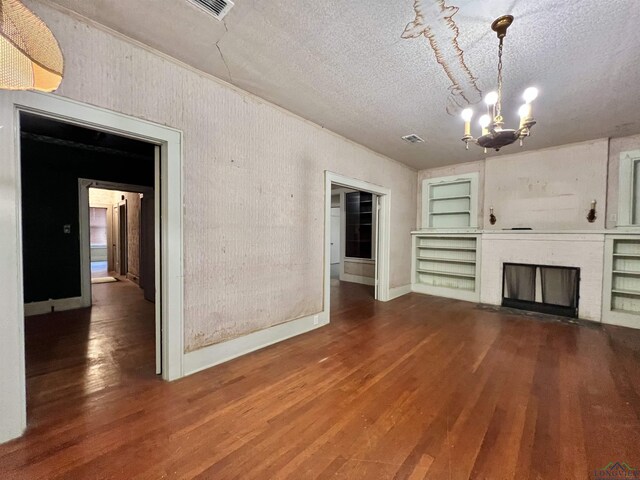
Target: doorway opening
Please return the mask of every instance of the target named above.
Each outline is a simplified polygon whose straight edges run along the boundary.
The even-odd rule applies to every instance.
[[[331,184],[331,293],[334,297],[339,296],[344,297],[343,293],[347,290],[351,293],[345,296],[351,297],[355,295],[362,296],[372,299],[376,297],[375,287],[376,281],[376,257],[378,230],[378,195],[338,185]]]
[[[389,297],[389,273],[390,189],[381,186],[326,171],[325,183],[325,310],[329,311],[329,307],[332,301],[337,302],[338,306],[358,298],[368,301],[377,300],[386,301]]]
[[[182,132],[173,128],[58,96],[33,92],[11,91],[1,97],[7,114],[0,133],[6,156],[12,160],[12,167],[7,171],[5,215],[0,215],[0,229],[2,240],[8,247],[4,253],[4,279],[13,279],[4,290],[5,312],[3,334],[0,338],[0,359],[8,368],[3,376],[3,415],[0,419],[0,442],[22,435],[27,426],[25,323],[25,315],[33,305],[25,305],[23,243],[24,232],[22,218],[23,203],[21,169],[21,127],[22,113],[29,113],[68,124],[88,127],[95,132],[112,133],[118,136],[139,140],[157,147],[155,163],[156,209],[161,215],[157,222],[162,240],[156,251],[157,290],[156,307],[159,311],[162,328],[161,342],[162,378],[168,382],[184,376],[184,280],[183,217]],[[60,300],[56,306],[81,305],[81,297]],[[71,229],[71,224],[64,224],[64,230]],[[45,312],[50,311],[50,306],[44,303]],[[57,199],[57,191],[51,202]]]
[[[82,271],[90,270],[90,284],[109,283],[123,279],[134,282],[142,289],[146,300],[155,302],[156,280],[155,275],[156,221],[154,189],[146,186],[124,184],[87,179],[79,179],[78,183],[80,204],[80,236],[83,247],[81,254]],[[90,285],[84,285],[83,291],[89,291]],[[87,253],[87,240],[90,246]]]
[[[161,370],[160,309],[155,303],[158,230],[155,219],[160,217],[154,197],[159,147],[154,144],[65,122],[28,112],[20,112],[20,143],[22,207],[22,248],[27,406],[30,414],[37,421],[56,403],[84,401],[106,388],[119,387],[129,382],[152,381]]]
[[[112,208],[106,205],[99,205],[91,203],[89,209],[90,239],[91,261],[91,283],[101,283],[109,278],[109,272],[114,271],[109,253],[111,242],[111,226]]]

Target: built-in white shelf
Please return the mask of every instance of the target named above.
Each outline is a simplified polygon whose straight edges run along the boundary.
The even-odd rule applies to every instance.
[[[636,291],[628,290],[612,289],[612,293],[621,295],[636,296],[640,297],[640,292]]]
[[[437,197],[433,197],[432,196],[431,201],[444,201],[462,199],[469,199],[472,197],[469,195],[455,195],[457,196]]]
[[[423,228],[464,228],[475,227],[477,222],[477,173],[467,175],[425,179],[422,184],[423,214]]]
[[[416,269],[417,273],[422,273],[432,275],[448,276],[466,278],[471,278],[475,279],[475,274],[456,273],[452,272],[432,270]]]
[[[452,258],[434,257],[424,257],[418,256],[417,259],[420,260],[424,260],[437,262],[452,263],[463,263],[474,264],[476,263],[475,259],[473,260],[456,259]]]
[[[603,322],[640,328],[640,236],[620,235],[607,238],[605,250],[605,285],[604,289]]]
[[[619,270],[615,270],[614,269],[613,274],[621,275],[640,276],[640,271],[631,271]]]
[[[429,250],[445,250],[454,251],[458,250],[465,251],[476,251],[475,247],[468,248],[464,247],[442,246],[436,246],[438,247],[430,246],[420,246],[420,245],[416,248],[420,249]]]
[[[423,232],[416,232],[412,235],[413,241],[413,273],[412,290],[416,292],[472,301],[479,301],[478,259],[479,236],[474,234],[462,234],[458,235]]]
[[[431,212],[431,215],[458,215],[463,214],[468,215],[470,212],[467,210],[463,210],[465,211],[449,211],[435,212]]]

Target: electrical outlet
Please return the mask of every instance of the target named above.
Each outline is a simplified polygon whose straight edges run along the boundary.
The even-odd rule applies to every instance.
[[[70,224],[67,224],[63,225],[63,233],[66,234],[70,234],[71,232],[71,226]]]
[[[314,325],[318,325],[319,323],[319,319],[318,315],[314,315],[313,322]]]
[[[610,219],[612,222],[616,222],[617,220],[617,214],[612,214],[610,215]]]

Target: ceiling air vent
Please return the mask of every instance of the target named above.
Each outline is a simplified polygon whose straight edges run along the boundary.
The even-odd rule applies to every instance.
[[[411,134],[402,137],[403,140],[409,143],[415,144],[418,143],[424,143],[424,139],[415,134]]]
[[[213,17],[221,21],[234,5],[234,2],[230,0],[189,0],[194,4],[204,10],[208,13],[214,16]]]

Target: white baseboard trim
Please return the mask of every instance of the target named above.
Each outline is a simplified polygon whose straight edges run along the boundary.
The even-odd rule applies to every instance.
[[[411,293],[411,284],[407,284],[399,287],[394,287],[389,289],[389,296],[388,301],[392,300],[404,295]]]
[[[373,286],[375,285],[375,279],[370,277],[366,277],[362,276],[344,273],[340,275],[340,281],[363,284]]]
[[[329,324],[327,312],[321,312],[317,314],[308,316],[281,324],[221,343],[213,345],[185,354],[183,360],[183,372],[185,376],[195,373],[279,342]]]
[[[84,307],[82,297],[70,297],[72,298],[56,299],[52,299],[45,301],[26,303],[24,305],[24,310],[25,316],[30,316],[43,314],[52,312],[52,306],[55,311],[62,311],[76,309]]]

